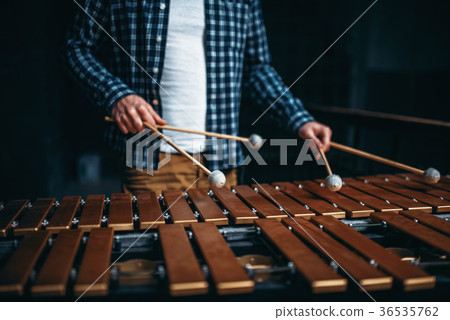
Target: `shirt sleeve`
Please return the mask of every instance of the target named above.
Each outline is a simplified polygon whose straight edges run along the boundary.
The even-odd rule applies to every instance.
[[[95,55],[96,50],[108,36],[102,28],[108,30],[108,26],[110,22],[110,8],[108,4],[109,0],[86,0],[79,3],[85,9],[83,10],[77,6],[77,10],[74,21],[70,28],[65,42],[63,58],[65,64],[74,78],[78,81],[82,88],[90,99],[98,106],[110,114],[113,107],[119,100],[128,95],[135,94],[123,81],[108,71]]]
[[[251,98],[262,112],[268,109],[267,113],[279,123],[284,126],[287,124],[289,130],[297,134],[300,127],[315,119],[304,108],[302,102],[291,93],[271,64],[271,60],[268,47],[267,40],[262,14],[260,0],[254,0],[251,5],[249,15],[249,19],[245,52],[244,71],[244,86],[249,92]]]

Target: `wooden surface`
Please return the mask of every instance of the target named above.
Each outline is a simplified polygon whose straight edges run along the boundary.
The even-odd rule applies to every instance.
[[[272,185],[278,186],[282,192],[286,194],[295,199],[304,205],[308,206],[309,209],[320,215],[330,215],[334,216],[338,218],[345,216],[345,211],[334,206],[330,203],[323,199],[299,187],[292,183],[288,182],[277,182]],[[314,217],[314,214],[310,215]]]
[[[351,178],[344,178],[343,181],[348,185],[363,192],[365,192],[400,207],[404,210],[424,210],[430,213],[432,212],[432,207],[412,200],[411,199],[389,191],[369,183],[365,183],[361,181]]]
[[[113,243],[114,229],[112,228],[95,228],[90,231],[89,237],[79,270],[77,280],[74,286],[74,292],[77,297],[83,294],[86,296],[103,296],[108,294],[109,284],[110,270],[108,270],[111,262],[111,252]]]
[[[187,192],[191,201],[194,205],[199,214],[202,221],[207,222],[211,222],[217,225],[228,225],[228,219],[218,206],[211,198],[207,193],[206,190],[195,188],[191,188]]]
[[[428,213],[419,211],[401,211],[400,214],[406,217],[411,219],[416,220],[420,223],[445,234],[450,237],[450,221],[440,218]]]
[[[24,294],[24,287],[27,282],[40,255],[46,246],[47,242],[51,235],[51,232],[47,231],[38,231],[27,234],[25,237],[1,271],[0,274],[0,293],[4,293],[22,295]]]
[[[346,216],[350,218],[364,217],[368,217],[374,210],[363,205],[338,193],[330,191],[316,183],[311,181],[295,181],[295,183],[302,186],[303,188],[312,193],[335,204],[346,212]],[[343,216],[336,218],[345,218]]]
[[[369,260],[373,260],[381,270],[395,277],[402,285],[405,291],[417,290],[433,288],[435,284],[435,277],[429,275],[420,269],[417,268],[408,262],[403,261],[396,255],[388,251],[378,244],[339,220],[332,217],[316,216],[310,220],[317,225],[321,225],[325,231]]]
[[[93,228],[97,228],[101,226],[103,214],[105,195],[88,195],[85,202],[78,225],[78,228],[82,229],[84,232],[88,232]]]
[[[430,185],[409,179],[411,178],[401,176],[401,175],[380,174],[375,177],[379,177],[384,179],[387,178],[392,182],[404,186],[408,189],[410,189],[421,192],[425,192],[437,189]]]
[[[450,200],[450,192],[439,189],[434,189],[426,192],[429,194],[430,194],[434,195],[443,199]]]
[[[31,289],[32,294],[42,296],[48,295],[53,296],[57,295],[62,296],[66,294],[67,285],[75,257],[78,250],[83,233],[82,229],[74,229],[72,230],[61,230],[48,255],[42,268],[40,271],[36,281]]]
[[[354,278],[362,288],[367,291],[380,290],[386,290],[392,288],[393,279],[371,265],[365,260],[321,230],[316,226],[302,218],[297,218],[293,219],[283,219],[284,224],[291,227],[294,233],[311,246],[322,253],[329,261],[334,261],[344,270]]]
[[[380,213],[379,212],[371,214],[371,219],[378,222],[381,221],[385,221],[388,225],[393,227],[430,245],[441,250],[446,253],[450,253],[450,237],[446,236],[439,232],[429,228],[421,224],[415,222],[401,215],[393,213]]]
[[[234,189],[239,197],[251,207],[255,209],[258,216],[262,218],[274,218],[279,220],[287,216],[280,208],[266,199],[249,186],[245,185],[241,185],[237,186],[233,186],[232,189]]]
[[[441,182],[445,183],[450,184],[450,177],[448,176],[442,176],[440,180]]]
[[[0,212],[0,237],[6,237],[9,229],[14,221],[25,208],[29,201],[27,200],[13,200],[8,202]]]
[[[250,293],[254,291],[254,282],[248,276],[244,270],[239,264],[233,252],[215,225],[208,222],[203,223],[191,224],[191,228],[193,232],[195,240],[198,245],[203,256],[208,266],[218,294],[220,295]]]
[[[214,197],[218,199],[223,207],[229,212],[232,222],[236,224],[245,224],[252,223],[256,219],[258,219],[258,216],[252,212],[252,210],[245,205],[233,192],[226,188],[214,188],[210,189],[214,192]]]
[[[198,221],[193,212],[186,201],[185,197],[183,192],[179,190],[170,190],[168,191],[163,191],[163,195],[168,208],[168,213],[169,211],[173,223],[178,224],[178,223],[183,225],[186,227],[193,223],[199,222]]]
[[[261,228],[262,231],[269,239],[283,254],[287,259],[293,263],[299,273],[307,280],[311,287],[312,293],[341,292],[347,290],[347,280],[339,275],[323,260],[283,225],[282,223],[272,219],[261,219],[255,221],[255,225]]]
[[[145,230],[149,228],[156,228],[160,225],[165,224],[165,220],[157,197],[155,192],[150,191],[146,192],[141,192],[136,195],[137,199],[137,203],[139,215],[140,230]]]
[[[422,203],[426,204],[432,207],[434,212],[445,212],[450,210],[450,202],[428,194],[408,188],[389,179],[388,176],[383,177],[381,176],[373,177],[363,176],[357,178],[364,180],[395,193],[402,195],[411,199],[415,199]],[[395,180],[396,177],[390,177]]]
[[[55,198],[47,198],[43,199],[38,199],[32,203],[32,207],[25,212],[22,216],[18,226],[14,230],[14,236],[20,236],[25,234],[31,231],[37,231],[42,228],[42,223],[52,208],[55,202]]]
[[[400,176],[407,177],[411,180],[421,183],[425,184],[436,189],[440,189],[445,191],[450,192],[450,184],[444,182],[430,183],[425,182],[422,176],[420,176],[412,174],[399,174]]]
[[[354,188],[347,185],[343,185],[341,189],[338,192],[343,195],[356,201],[364,203],[366,206],[371,208],[377,211],[386,212],[398,212],[403,209],[399,207],[366,193]]]
[[[74,218],[80,204],[81,198],[80,196],[67,196],[62,199],[60,205],[56,209],[54,213],[51,217],[49,223],[46,228],[46,230],[50,230],[54,233],[71,228],[73,218]]]
[[[166,269],[169,280],[169,288],[171,296],[180,296],[206,294],[208,291],[208,284],[205,280],[203,272],[192,248],[183,226],[180,224],[159,225],[159,231]]]
[[[133,215],[132,196],[128,193],[116,193],[111,195],[109,207],[108,223],[108,227],[112,227],[115,231],[130,230],[134,230]]]
[[[398,174],[394,176],[398,179],[394,179],[396,183],[404,184],[404,182],[406,182],[409,188],[437,196],[447,200],[450,200],[450,192],[437,188],[433,187],[433,185],[428,184],[424,183],[423,179],[417,180],[412,180],[410,177],[413,175],[405,174]],[[391,175],[390,175],[389,177],[395,177]],[[441,177],[441,181],[443,182]]]
[[[255,184],[251,186],[259,190],[259,193],[268,199],[275,202],[275,203],[283,208],[287,212],[292,216],[298,217],[302,217],[308,219],[315,214],[304,206],[300,204],[279,190],[276,190],[275,187],[269,184],[263,184],[255,185]]]

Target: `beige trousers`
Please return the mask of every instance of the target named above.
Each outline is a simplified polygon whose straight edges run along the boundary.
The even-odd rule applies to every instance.
[[[154,191],[158,196],[164,190],[180,190],[184,191],[190,188],[209,188],[207,176],[199,167],[194,165],[191,161],[178,154],[170,154],[170,161],[161,168],[153,171],[153,175],[149,175],[146,170],[142,172],[133,168],[123,167],[122,172],[122,185],[124,192],[135,194],[144,191]],[[232,169],[224,173],[226,176],[226,186],[229,187],[237,184],[237,169]],[[195,156],[204,164],[204,158],[200,155]],[[161,152],[160,159],[164,159],[167,155]]]

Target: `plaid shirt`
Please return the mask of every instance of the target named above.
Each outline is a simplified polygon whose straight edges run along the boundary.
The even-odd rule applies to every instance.
[[[126,95],[136,94],[149,101],[160,115],[164,117],[164,107],[151,102],[160,100],[160,89],[158,85],[164,65],[164,57],[167,35],[170,0],[77,0],[91,17],[79,9],[67,38],[65,50],[65,60],[70,70],[90,97],[109,115],[114,105]],[[262,16],[260,0],[205,0],[205,30],[207,93],[207,109],[206,130],[238,136],[238,121],[241,92],[243,88],[249,91],[249,95],[262,112],[281,96],[287,88],[272,66]],[[297,134],[299,128],[305,123],[313,120],[300,101],[287,91],[273,106],[267,114],[271,116],[283,126],[287,127]],[[243,161],[243,154],[239,142],[209,138],[205,153],[209,155],[208,165],[211,170],[235,167]],[[121,133],[117,126],[113,124],[107,127],[106,138],[109,145],[124,155],[127,136]],[[132,60],[117,44],[112,44],[112,59],[108,61],[100,61],[95,52],[105,40],[112,41],[105,32],[109,33],[136,61]],[[158,152],[155,152],[152,166],[157,169]],[[154,79],[153,81],[137,64],[138,62]],[[141,166],[146,167],[145,151]],[[94,19],[106,30],[104,31],[92,20]],[[182,106],[188,114],[188,106]],[[180,110],[180,116],[185,116]]]

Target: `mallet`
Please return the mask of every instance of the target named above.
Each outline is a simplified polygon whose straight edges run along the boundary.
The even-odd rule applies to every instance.
[[[182,149],[163,134],[155,127],[146,122],[143,122],[144,126],[149,129],[156,134],[165,141],[177,151],[182,155],[189,159],[203,171],[208,175],[208,181],[210,186],[220,188],[224,186],[226,182],[226,178],[224,174],[219,170],[215,170],[211,172],[211,171],[202,164],[196,159]],[[115,122],[112,118],[107,119],[105,116],[105,120]]]
[[[249,138],[242,137],[230,135],[218,133],[204,131],[200,131],[189,129],[183,128],[167,125],[157,125],[156,127],[159,129],[169,130],[195,134],[219,138],[223,139],[239,141],[244,142],[249,142],[253,148],[258,148],[262,146],[263,142],[262,137],[256,134],[252,134]],[[112,118],[105,116],[105,121],[114,122]]]
[[[382,163],[404,170],[420,175],[423,175],[425,182],[430,183],[436,183],[440,180],[440,175],[439,171],[433,168],[429,168],[425,170],[421,170],[401,163],[378,156],[371,154],[370,153],[353,148],[334,142],[330,142],[330,146],[337,149],[359,156]]]
[[[328,175],[325,180],[325,187],[329,190],[335,192],[339,191],[341,188],[343,183],[342,180],[339,175],[333,174],[327,159],[324,152],[322,148],[319,148],[319,151],[325,163],[328,174]]]

